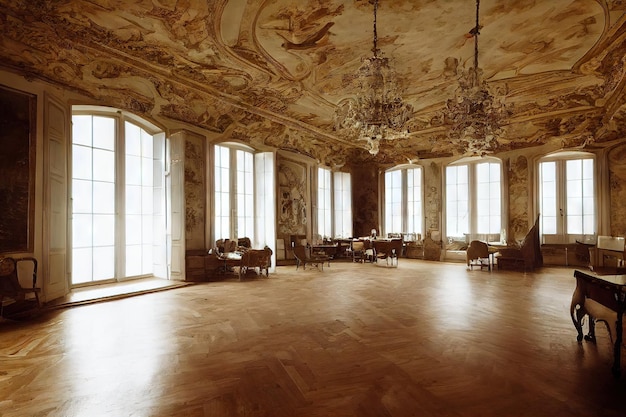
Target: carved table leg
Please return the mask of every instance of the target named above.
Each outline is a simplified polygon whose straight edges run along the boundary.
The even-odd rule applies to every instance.
[[[623,316],[625,308],[625,299],[626,294],[622,293],[616,295],[616,298],[620,307],[617,312],[616,331],[616,338],[614,346],[614,361],[613,365],[612,370],[613,375],[617,378],[619,378],[621,373],[621,352],[623,333]]]
[[[582,320],[586,313],[584,306],[584,301],[585,299],[584,292],[581,287],[585,284],[578,278],[576,280],[576,287],[572,297],[570,308],[570,315],[573,323],[578,333],[577,337],[577,341],[581,342],[583,339]]]

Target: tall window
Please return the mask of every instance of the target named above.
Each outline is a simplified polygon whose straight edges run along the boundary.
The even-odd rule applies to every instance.
[[[385,188],[384,192],[385,204],[385,218],[384,229],[386,233],[422,233],[423,216],[422,167],[407,168],[395,169],[385,172]]]
[[[255,236],[254,223],[255,204],[254,193],[254,155],[251,149],[237,144],[215,145],[215,164],[214,169],[215,177],[215,239],[233,239],[241,237],[247,237],[254,241]]]
[[[341,172],[334,172],[334,215],[335,235],[338,237],[351,237],[353,233],[352,222],[352,211],[351,188],[351,178],[349,173]]]
[[[153,161],[153,137],[140,127],[125,121],[125,147],[126,151],[125,160],[125,219],[126,231],[125,235],[126,257],[125,267],[127,276],[143,275],[152,273],[152,267],[153,261],[152,257],[153,233],[153,211],[154,197],[153,186],[154,182]]]
[[[334,237],[344,238],[351,237],[353,233],[352,224],[351,178],[349,173],[341,172],[331,172],[329,168],[318,167],[317,215],[317,234],[323,237],[329,238]]]
[[[317,206],[317,210],[318,222],[317,226],[318,234],[322,237],[326,237],[328,238],[333,237],[332,226],[332,218],[331,214],[332,212],[331,189],[331,173],[330,169],[324,168],[318,168],[318,183]]]
[[[446,237],[458,240],[479,239],[484,240],[499,239],[502,228],[502,195],[501,164],[498,160],[487,161],[481,160],[467,161],[446,167]]]
[[[77,285],[106,280],[120,279],[128,277],[152,275],[154,269],[153,254],[157,234],[166,230],[155,230],[155,204],[154,179],[162,173],[163,155],[156,155],[154,136],[137,123],[126,120],[125,116],[115,111],[101,113],[83,114],[77,112],[73,115],[72,170],[72,284]],[[160,167],[155,173],[155,166]]]
[[[539,192],[541,232],[546,243],[570,243],[596,233],[596,227],[594,159],[591,154],[579,152],[561,153],[544,158],[539,162]]]

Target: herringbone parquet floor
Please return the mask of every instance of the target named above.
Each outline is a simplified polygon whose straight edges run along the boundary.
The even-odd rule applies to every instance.
[[[606,330],[598,325],[598,344],[577,343],[575,330],[568,315],[570,300],[574,287],[573,269],[545,267],[533,273],[467,270],[465,265],[402,259],[397,270],[368,264],[335,263],[321,271],[284,266],[266,278],[205,283],[131,298],[52,311],[31,322],[0,322],[0,415],[4,417],[41,416],[309,416],[626,416],[626,377],[616,381],[611,374],[612,353]]]

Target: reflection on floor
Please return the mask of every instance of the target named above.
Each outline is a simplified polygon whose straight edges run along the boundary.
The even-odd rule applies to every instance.
[[[98,285],[73,289],[67,296],[54,300],[46,305],[47,308],[58,308],[116,299],[170,289],[188,285],[191,283],[157,278],[143,278],[122,282]]]

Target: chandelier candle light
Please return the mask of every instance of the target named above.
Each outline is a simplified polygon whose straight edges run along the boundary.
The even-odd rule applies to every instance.
[[[384,57],[377,44],[377,18],[378,0],[374,0],[373,40],[372,57],[364,58],[361,66],[356,74],[359,84],[359,89],[355,98],[346,99],[339,103],[335,116],[335,130],[341,134],[353,140],[365,141],[368,150],[373,156],[378,153],[380,141],[407,138],[409,134],[407,124],[413,113],[413,108],[410,104],[404,103],[399,93],[395,78],[395,74],[390,66],[389,59]]]
[[[444,122],[451,127],[447,135],[452,142],[457,144],[460,152],[464,154],[481,156],[494,152],[498,146],[498,139],[504,132],[503,121],[511,112],[504,103],[506,89],[497,92],[482,79],[483,72],[478,65],[478,37],[480,33],[479,18],[480,0],[476,0],[476,26],[469,32],[474,38],[474,66],[467,71],[461,70],[458,78],[459,86],[455,93],[455,97],[447,101],[444,117]]]

